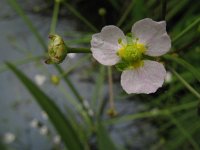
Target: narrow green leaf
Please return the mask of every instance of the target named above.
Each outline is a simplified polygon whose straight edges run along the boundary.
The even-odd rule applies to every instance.
[[[172,39],[172,43],[174,43],[179,39],[185,34],[188,32],[200,23],[200,18],[199,16],[196,20],[187,27],[179,34],[174,38]]]
[[[56,1],[56,0],[54,2],[54,6],[52,19],[50,28],[50,32],[51,34],[55,34],[56,32],[55,31],[58,18],[59,9],[60,5],[60,1]]]
[[[105,128],[100,122],[99,120],[97,127],[97,131],[98,145],[99,150],[115,150],[117,149],[109,136],[109,135]]]
[[[180,134],[179,134],[175,136],[173,140],[170,140],[166,142],[166,149],[174,150],[181,149],[183,147],[183,143],[184,145],[187,141],[187,140],[186,136],[180,136]],[[193,138],[195,135],[196,134],[198,134],[200,130],[200,126],[199,121],[197,121],[193,122],[190,126],[190,128],[186,129],[190,132],[190,136],[191,134]],[[197,149],[199,149],[198,147]]]
[[[198,92],[185,80],[174,70],[171,71],[174,73],[174,74],[181,82],[188,90],[198,98],[200,99],[200,93]]]
[[[142,112],[134,114],[126,115],[122,116],[107,120],[103,123],[108,124],[110,124],[108,125],[113,124],[122,123],[135,120],[137,119],[148,118],[162,116],[168,116],[170,112],[171,113],[175,113],[178,112],[182,110],[190,109],[196,107],[199,102],[200,101],[196,101],[192,102],[186,103],[180,105],[168,108],[162,109],[153,109],[149,111]]]
[[[188,129],[185,129],[181,123],[171,114],[169,116],[172,121],[176,126],[184,137],[187,139],[188,139],[188,140],[195,150],[199,150],[200,148],[196,142],[193,138],[189,131],[186,130]]]
[[[117,26],[121,26],[131,11],[133,6],[135,2],[136,1],[131,1],[126,9],[123,13],[121,17],[117,23]]]
[[[197,69],[193,66],[184,60],[184,59],[176,57],[169,55],[165,55],[164,58],[170,60],[171,60],[177,63],[190,71],[199,82],[200,80],[200,73],[198,69]]]
[[[177,15],[178,12],[182,10],[180,9],[182,9],[187,6],[187,5],[189,1],[190,0],[183,0],[180,2],[176,1],[172,1],[177,3],[176,6],[177,7],[172,7],[172,9],[167,13],[166,20],[168,21],[172,19],[175,15]]]
[[[84,23],[86,24],[84,25],[87,25],[92,31],[97,32],[98,30],[95,26],[90,23],[85,17],[81,15],[81,13],[67,2],[64,2],[64,4],[70,12]]]
[[[107,0],[110,2],[114,9],[119,10],[121,8],[119,3],[117,2],[119,1],[113,0]]]
[[[23,73],[19,70],[12,64],[10,63],[6,63],[7,65],[19,79],[24,85],[27,89],[32,95],[40,106],[48,115],[55,128],[60,135],[67,148],[70,150],[83,150],[82,146],[77,135],[77,134],[72,127],[72,126],[69,121],[63,114],[55,104],[52,99],[51,99],[34,83]]]

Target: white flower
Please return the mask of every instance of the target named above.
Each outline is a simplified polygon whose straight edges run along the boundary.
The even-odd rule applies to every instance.
[[[153,93],[160,87],[161,87],[164,81],[166,75],[166,71],[163,64],[159,63],[155,61],[144,59],[148,56],[160,56],[168,52],[171,47],[171,41],[166,31],[166,25],[165,21],[156,22],[151,19],[147,18],[137,22],[133,25],[132,30],[131,36],[125,36],[123,32],[117,27],[112,25],[106,26],[102,29],[100,33],[94,34],[91,41],[91,49],[93,57],[101,64],[110,66],[115,65],[118,69],[123,71],[121,77],[121,84],[123,88],[128,94],[133,93],[147,93],[145,94]]]
[[[46,80],[46,76],[38,74],[37,75],[36,74],[34,78],[36,83],[38,86],[44,85],[43,84]]]
[[[3,137],[3,141],[7,144],[9,144],[15,141],[16,137],[13,133],[8,132],[6,133],[5,133]]]

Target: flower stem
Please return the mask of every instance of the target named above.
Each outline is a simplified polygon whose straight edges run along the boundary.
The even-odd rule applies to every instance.
[[[109,90],[109,101],[110,107],[108,111],[108,115],[112,117],[116,116],[117,113],[116,112],[114,102],[113,87],[112,71],[112,67],[109,66],[108,69],[108,76]]]
[[[133,6],[135,2],[136,1],[134,1],[130,2],[130,3],[125,11],[117,23],[117,26],[121,26],[131,11]]]
[[[114,108],[114,101],[113,98],[114,100],[113,95],[113,86],[112,73],[112,68],[110,67],[108,67],[108,75],[109,89],[109,97],[110,107],[113,108]]]
[[[75,48],[69,47],[68,49],[68,53],[91,53],[91,52],[90,48]]]

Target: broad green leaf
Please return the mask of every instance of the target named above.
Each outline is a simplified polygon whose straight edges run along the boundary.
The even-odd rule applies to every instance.
[[[48,115],[52,123],[57,131],[60,135],[67,148],[70,150],[83,150],[82,145],[77,135],[79,134],[77,133],[76,133],[74,129],[67,118],[66,118],[60,110],[55,104],[51,98],[50,98],[33,82],[23,73],[19,70],[12,64],[10,63],[6,63],[7,65],[11,70],[18,78],[24,85],[27,89],[32,95],[40,106]]]

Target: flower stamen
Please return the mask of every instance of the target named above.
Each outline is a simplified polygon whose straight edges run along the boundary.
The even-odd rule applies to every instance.
[[[144,44],[139,43],[137,39],[135,41],[129,42],[125,45],[121,42],[118,43],[122,46],[121,47],[117,52],[117,55],[124,61],[129,63],[132,67],[137,68],[135,67],[139,67],[143,64],[142,57],[147,48],[146,48]],[[120,41],[120,39],[118,40]]]

